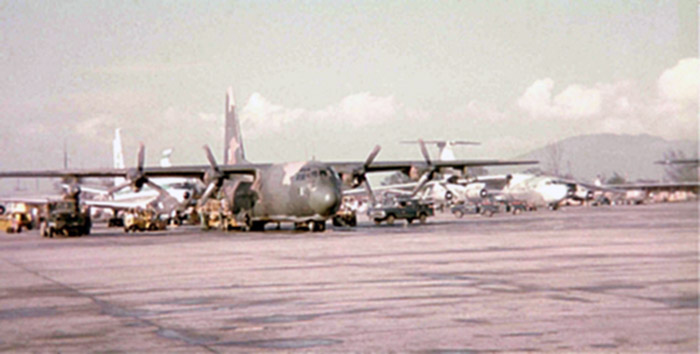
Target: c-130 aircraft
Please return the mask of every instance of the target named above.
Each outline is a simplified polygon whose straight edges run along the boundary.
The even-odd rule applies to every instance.
[[[328,162],[312,161],[277,163],[251,163],[246,160],[232,92],[230,87],[226,96],[225,165],[218,165],[208,145],[204,147],[209,164],[165,167],[144,167],[144,146],[139,147],[137,167],[116,169],[47,170],[41,171],[16,171],[0,172],[0,178],[43,177],[57,177],[74,181],[89,177],[107,178],[123,176],[133,191],[140,191],[145,184],[152,184],[150,178],[167,177],[199,178],[207,185],[205,191],[198,202],[199,206],[214,196],[227,203],[238,221],[245,225],[247,230],[262,231],[267,223],[293,222],[296,228],[323,232],[327,220],[333,216],[342,202],[343,184],[358,188],[363,183],[369,195],[374,195],[366,177],[366,173],[399,170],[407,172],[412,169],[424,170],[429,179],[442,168],[461,168],[481,166],[534,164],[538,161],[465,160],[445,161],[374,161],[380,150],[379,144],[374,148],[364,162]]]

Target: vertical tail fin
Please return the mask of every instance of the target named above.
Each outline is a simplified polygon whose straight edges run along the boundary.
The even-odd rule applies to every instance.
[[[121,169],[125,168],[121,138],[120,133],[121,129],[117,128],[115,131],[115,136],[113,142],[113,167],[116,169]],[[123,184],[125,181],[123,177],[114,177],[114,184],[115,186]]]
[[[233,95],[233,90],[230,86],[226,95],[225,133],[224,156],[224,164],[236,164],[245,162],[245,156],[243,142],[241,136],[240,126],[235,111],[235,101]]]
[[[163,149],[160,161],[160,166],[163,167],[171,167],[172,165],[170,159],[171,154],[172,156],[173,148],[169,148],[164,150]]]

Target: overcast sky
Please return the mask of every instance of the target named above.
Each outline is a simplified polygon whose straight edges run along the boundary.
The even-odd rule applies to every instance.
[[[208,142],[222,160],[224,97],[228,85],[234,88],[248,159],[257,162],[301,160],[313,157],[324,160],[363,160],[376,143],[384,147],[378,159],[419,159],[419,149],[397,144],[402,139],[464,139],[483,142],[481,147],[459,147],[455,152],[461,158],[509,158],[565,137],[602,132],[658,135],[667,139],[698,139],[698,1],[412,1],[286,2],[256,1],[9,1],[0,1],[0,170],[62,168],[63,143],[67,143],[71,167],[111,166],[111,141],[115,128],[122,127],[128,166],[132,165],[138,141],[146,142],[148,163],[155,164],[162,149],[173,147],[173,163],[206,163],[201,146]]]

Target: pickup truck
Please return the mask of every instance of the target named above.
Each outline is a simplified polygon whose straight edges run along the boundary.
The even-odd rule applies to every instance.
[[[378,225],[384,222],[390,225],[394,223],[396,219],[405,219],[409,225],[412,221],[418,219],[422,224],[426,223],[428,217],[434,215],[434,210],[432,206],[422,203],[416,199],[410,199],[408,200],[399,200],[391,202],[388,204],[370,208],[369,213],[370,218]]]

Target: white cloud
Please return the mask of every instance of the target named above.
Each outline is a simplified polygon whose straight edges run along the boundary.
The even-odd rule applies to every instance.
[[[591,116],[600,113],[602,100],[601,93],[597,88],[588,88],[578,85],[571,85],[552,99],[552,90],[554,86],[554,81],[550,78],[545,78],[534,82],[517,101],[518,106],[530,114],[530,116],[537,118],[578,118]]]
[[[553,114],[551,102],[552,93],[552,89],[554,85],[554,81],[550,78],[535,81],[531,86],[527,88],[524,94],[518,99],[517,103],[519,107],[529,113],[530,115],[535,117],[540,116],[548,117]]]
[[[599,113],[601,108],[601,94],[599,90],[595,89],[588,89],[578,85],[571,85],[561,93],[554,98],[554,107],[552,108],[555,113],[567,117],[580,117],[591,116]]]
[[[675,66],[664,71],[658,81],[658,88],[660,96],[667,99],[679,101],[688,100],[697,102],[698,98],[698,87],[700,79],[700,60],[697,58],[687,58],[679,61]]]
[[[327,111],[332,114],[334,111],[335,115],[329,118],[336,119],[349,123],[355,127],[359,127],[386,121],[392,118],[396,117],[399,106],[396,102],[393,96],[379,97],[381,96],[374,96],[367,92],[351,95],[343,98],[337,106],[328,108]]]
[[[347,96],[337,103],[320,110],[309,110],[298,108],[289,108],[273,103],[258,93],[254,93],[240,112],[240,117],[243,130],[252,135],[260,135],[266,132],[273,133],[279,132],[283,129],[288,129],[297,123],[325,123],[347,125],[357,128],[369,125],[375,125],[396,118],[399,114],[402,107],[398,104],[393,96],[376,96],[366,92]]]

